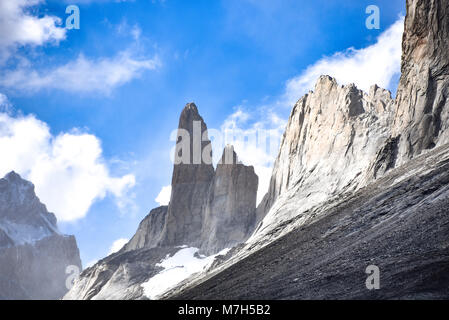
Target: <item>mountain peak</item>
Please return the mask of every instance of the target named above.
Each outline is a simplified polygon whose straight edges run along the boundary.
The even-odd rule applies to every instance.
[[[11,183],[17,183],[19,182],[25,184],[32,185],[32,183],[22,178],[19,174],[14,171],[11,171],[5,175],[4,179]]]
[[[16,172],[12,171],[6,175],[3,179],[0,179],[0,229],[9,234],[11,238],[15,240],[15,243],[22,243],[31,242],[52,234],[58,234],[57,223],[55,215],[47,211],[46,206],[40,202],[34,191],[34,185],[30,182],[21,178]],[[28,230],[25,233],[17,232],[17,229]]]
[[[221,159],[219,162],[219,164],[226,165],[234,165],[239,163],[238,157],[235,151],[234,150],[234,146],[229,144],[225,146]]]

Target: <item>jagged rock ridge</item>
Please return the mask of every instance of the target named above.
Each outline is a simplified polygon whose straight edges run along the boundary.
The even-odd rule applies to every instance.
[[[58,230],[54,214],[48,212],[46,208],[35,195],[33,184],[22,179],[18,174],[11,172],[0,180],[0,299],[60,299],[68,290],[66,283],[67,277],[66,270],[67,266],[75,266],[81,270],[81,262],[75,238],[71,236],[62,235]]]
[[[258,208],[258,217],[264,221],[259,225],[256,238],[271,241],[265,236],[280,222],[285,221],[329,199],[336,197],[343,192],[354,191],[373,180],[373,174],[368,170],[372,161],[376,156],[380,148],[391,135],[390,127],[393,103],[390,92],[373,85],[368,95],[352,85],[340,86],[335,79],[324,75],[318,80],[313,92],[309,92],[296,103],[291,113],[286,130],[282,138],[279,154],[275,162],[268,192]],[[286,228],[282,233],[289,232]]]

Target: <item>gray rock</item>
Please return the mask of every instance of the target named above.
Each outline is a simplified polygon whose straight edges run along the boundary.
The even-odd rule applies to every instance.
[[[240,243],[246,241],[253,229],[255,221],[257,190],[258,186],[258,178],[252,166],[246,166],[238,162],[238,158],[232,146],[227,146],[224,151],[220,162],[217,166],[216,172],[210,190],[202,229],[201,246],[202,251],[207,255],[216,253],[226,248],[230,248]]]
[[[35,195],[34,187],[31,183],[20,178],[18,174],[12,172],[0,180],[0,299],[60,299],[67,292],[66,281],[70,274],[66,274],[66,267],[75,265],[81,272],[81,263],[78,248],[74,237],[62,235],[58,230],[54,214],[48,212],[46,208]]]
[[[194,103],[189,103],[185,107],[181,114],[178,129],[178,137],[177,146],[175,154],[175,162],[172,179],[172,188],[171,197],[163,232],[161,246],[177,246],[181,245],[198,246],[201,235],[201,231],[208,192],[214,176],[214,169],[212,163],[212,155],[211,144],[207,134],[207,127],[199,113],[197,108]]]
[[[373,86],[367,95],[353,85],[339,86],[334,78],[322,76],[318,81],[313,92],[307,94],[297,102],[292,111],[284,134],[281,141],[279,154],[275,162],[268,192],[258,207],[257,218],[261,222],[256,233],[252,238],[270,240],[264,236],[280,223],[288,220],[326,200],[336,197],[342,192],[354,191],[364,186],[374,179],[367,172],[379,149],[389,140],[393,101],[389,91]],[[284,208],[284,204],[290,208]]]
[[[449,93],[449,2],[445,0],[431,0],[427,1],[413,0],[407,0],[407,13],[405,21],[405,30],[403,40],[402,73],[398,89],[395,108],[396,112],[393,127],[393,137],[400,137],[398,160],[398,164],[403,163],[424,151],[431,149],[436,146],[449,142],[449,103],[448,99]]]
[[[299,100],[293,108],[274,166],[269,190],[256,212],[257,227],[250,238],[213,263],[206,273],[197,274],[166,294],[167,298],[200,299],[296,299],[300,298],[329,299],[367,299],[448,298],[448,260],[449,256],[447,211],[449,194],[449,145],[449,129],[448,90],[449,2],[441,0],[408,0],[401,79],[396,100],[392,99],[389,91],[373,86],[367,94],[352,85],[340,86],[329,76],[321,76],[314,89]],[[233,181],[235,167],[222,167],[215,175],[209,165],[201,163],[193,167],[186,164],[174,169],[173,184],[180,186],[170,203],[166,224],[171,230],[168,243],[181,244],[186,239],[192,244],[199,244],[195,239],[202,239],[205,250],[215,251],[227,241],[215,212],[226,212],[222,215],[231,222],[236,213],[227,209],[238,203],[233,186],[244,185]],[[381,291],[368,291],[365,286],[365,268],[372,264],[378,265],[382,273]],[[190,119],[200,119],[196,107],[187,107],[181,127],[190,130]],[[127,273],[123,269],[113,277],[119,285],[114,287],[126,292]],[[86,274],[79,288],[92,288]],[[127,258],[118,258],[124,254],[139,254],[141,248],[115,257],[126,264]],[[110,272],[100,283],[110,282],[114,273]],[[209,240],[206,235],[215,232],[215,240]],[[195,230],[192,237],[186,236],[187,230]],[[441,145],[423,156],[419,154]],[[249,204],[250,193],[242,203]],[[134,293],[118,296],[135,297]],[[104,284],[92,290],[103,290]],[[197,235],[200,224],[203,232]],[[94,269],[101,272],[101,264]],[[173,213],[169,210],[175,201]],[[218,200],[223,193],[228,196]],[[180,236],[173,235],[177,229]]]
[[[163,229],[165,224],[168,206],[162,206],[152,210],[142,221],[139,226],[137,231],[130,241],[124,246],[123,251],[130,251],[143,248],[149,248],[156,247],[160,243]]]

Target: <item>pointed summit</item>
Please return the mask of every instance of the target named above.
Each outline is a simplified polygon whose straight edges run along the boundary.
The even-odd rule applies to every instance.
[[[238,158],[233,146],[228,144],[224,149],[223,152],[222,156],[218,164],[227,165],[231,165],[238,164]]]
[[[21,178],[19,174],[12,171],[0,180],[0,299],[59,299],[67,292],[66,281],[67,277],[66,270],[67,266],[75,266],[81,270],[81,263],[78,248],[74,237],[63,235],[59,232],[55,215],[47,211],[46,206],[40,202],[34,191],[34,185],[30,182]]]
[[[175,153],[175,160],[172,179],[172,192],[163,231],[161,237],[161,245],[195,245],[199,241],[205,205],[208,191],[214,175],[214,169],[212,163],[212,147],[207,132],[207,126],[194,103],[188,103],[184,108],[180,115]]]

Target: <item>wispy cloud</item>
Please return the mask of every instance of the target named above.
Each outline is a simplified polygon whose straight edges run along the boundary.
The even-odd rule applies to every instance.
[[[18,49],[27,46],[39,47],[51,43],[57,45],[62,40],[66,38],[66,30],[63,26],[60,18],[47,15],[39,16],[30,9],[45,4],[44,0],[17,0],[13,1],[0,1],[0,70],[2,74],[0,81],[0,87],[9,92],[33,93],[45,89],[53,89],[76,93],[91,93],[108,95],[115,89],[141,76],[145,71],[157,69],[162,63],[157,55],[141,54],[145,51],[140,43],[141,29],[137,24],[130,26],[126,24],[121,26],[122,32],[132,40],[132,44],[122,51],[108,57],[87,57],[81,53],[75,59],[59,65],[45,66],[36,66],[34,62],[19,52]]]
[[[57,136],[51,135],[49,126],[32,115],[27,116],[19,115],[15,116],[2,112],[0,118],[0,177],[13,170],[35,184],[37,196],[46,204],[49,210],[55,213],[59,221],[74,221],[85,216],[94,202],[105,197],[109,194],[114,196],[118,201],[127,197],[127,191],[136,184],[134,174],[128,174],[116,177],[111,175],[106,161],[102,155],[101,141],[95,136],[75,129],[68,133],[61,133]]]
[[[44,89],[58,89],[68,92],[95,93],[110,94],[113,89],[141,76],[142,72],[155,69],[161,65],[159,58],[156,56],[152,58],[138,58],[128,51],[124,51],[111,58],[106,58],[90,59],[80,54],[76,60],[60,66],[40,71],[33,69],[28,66],[5,72],[3,76],[0,80],[0,86],[15,90],[24,90],[34,92]]]

